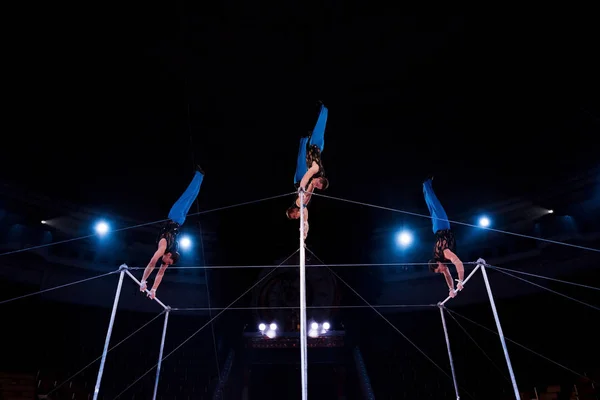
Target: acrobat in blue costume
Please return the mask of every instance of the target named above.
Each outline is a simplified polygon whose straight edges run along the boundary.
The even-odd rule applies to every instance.
[[[319,153],[322,153],[324,146],[324,137],[328,114],[328,109],[323,105],[321,105],[320,113],[314,129],[309,137],[301,137],[300,142],[296,170],[294,178],[294,183],[297,187],[310,167],[307,156],[310,152],[310,149],[314,146],[318,147]]]
[[[434,258],[428,262],[430,271],[444,274],[447,283],[450,290],[449,294],[452,298],[457,294],[454,290],[454,283],[451,275],[445,263],[451,262],[457,267],[458,278],[457,290],[462,290],[462,282],[464,278],[464,269],[462,261],[455,255],[456,248],[456,244],[454,235],[450,227],[450,223],[446,213],[435,193],[432,186],[432,178],[429,178],[423,182],[423,189],[424,197],[432,219],[432,228],[436,238],[434,249]]]
[[[204,177],[204,173],[200,167],[198,167],[191,182],[187,188],[177,201],[173,205],[168,215],[168,220],[161,230],[157,239],[157,244],[158,248],[145,269],[141,282],[140,291],[145,291],[147,287],[147,280],[158,262],[161,261],[161,266],[154,282],[153,287],[150,291],[149,296],[152,300],[155,297],[156,291],[161,282],[165,270],[168,266],[176,263],[179,259],[177,236],[179,233],[180,226],[184,223],[190,208],[198,195]]]
[[[304,199],[304,204],[300,205],[300,197],[296,198],[294,204],[286,210],[286,215],[288,219],[300,219],[300,206],[305,209],[304,216],[304,231],[305,239],[308,232],[308,212],[307,207],[315,189],[326,190],[329,184],[323,166],[321,156],[324,146],[324,135],[327,121],[328,111],[324,105],[321,105],[320,113],[317,121],[315,127],[309,137],[301,137],[294,180],[295,187],[305,192]]]

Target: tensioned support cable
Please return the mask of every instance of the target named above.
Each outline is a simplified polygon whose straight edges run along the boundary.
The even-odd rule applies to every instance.
[[[571,247],[600,253],[600,249],[583,246],[537,237],[488,227],[484,227],[464,222],[436,218],[436,219],[449,222],[454,224],[461,225],[494,232],[530,239],[541,241],[554,244]],[[326,195],[319,193],[313,193],[314,195],[326,198],[374,208],[379,209],[425,218],[432,219],[431,215],[427,215],[413,212],[362,202]]]
[[[502,370],[491,358],[487,353],[477,342],[460,323],[454,316],[452,313],[448,312],[447,313],[455,322],[461,329],[465,334],[475,345],[483,354],[490,362],[494,367],[507,382],[512,385],[511,381],[505,374]],[[443,307],[444,311],[448,311],[448,308]]]
[[[46,397],[50,395],[70,381],[102,358],[102,354],[81,369],[75,373],[58,385],[57,385],[50,391],[46,395]],[[123,343],[157,319],[164,314],[167,310],[164,310],[158,314],[119,342],[110,348],[109,347],[108,353],[114,349]]]
[[[278,268],[276,267],[262,277],[248,289],[239,296],[229,304],[229,306],[222,310],[211,318],[197,330],[190,335],[190,336],[177,346],[170,352],[166,355],[156,364],[139,377],[116,396],[114,399],[118,398],[129,389],[133,386],[154,369],[158,366],[158,364],[166,359],[179,349],[200,332],[207,326],[226,311],[230,307],[246,295],[251,291],[274,272]],[[300,251],[297,249],[281,263],[282,265],[293,256]]]
[[[437,307],[436,304],[391,304],[386,305],[348,305],[326,306],[307,306],[306,309],[350,309],[373,308],[371,307],[380,308],[422,308]],[[236,310],[241,311],[258,310],[256,311],[265,310],[296,310],[300,308],[299,306],[286,306],[276,307],[278,306],[271,307],[263,306],[265,307],[258,306],[260,307],[230,307],[226,310],[232,311]],[[173,311],[208,311],[209,307],[195,307],[187,308],[172,308]],[[214,308],[214,307],[209,310],[222,310],[226,308]]]
[[[504,337],[505,340],[514,344],[554,364],[578,376],[591,381],[596,384],[600,384],[592,379],[572,369],[549,358],[521,344],[505,336]],[[478,323],[467,317],[451,309],[446,308],[447,311],[460,317],[466,320],[479,327],[497,335],[499,335],[497,332],[483,325]]]
[[[512,277],[519,280],[523,281],[532,285],[540,288],[552,293],[568,299],[596,310],[600,312],[600,307],[595,306],[572,297],[556,291],[528,280],[498,269],[498,272]]]
[[[600,288],[587,285],[579,283],[552,278],[523,271],[511,269],[504,268],[496,266],[490,265],[486,265],[487,268],[493,269],[525,275],[533,277],[552,281],[561,283],[580,287],[589,289],[594,290],[600,291]]]
[[[0,253],[0,257],[2,256],[24,252],[66,243],[81,240],[98,236],[96,233],[88,235],[77,237],[35,246],[32,246],[16,250]],[[237,207],[261,202],[289,196],[293,194],[297,194],[297,192],[290,192],[282,195],[272,196],[256,200],[243,202],[241,203],[225,206],[215,208],[194,213],[188,214],[188,217],[203,214],[214,212]],[[163,219],[161,220],[138,224],[110,231],[114,233],[123,231],[157,224],[168,221],[168,219]]]
[[[452,376],[448,373],[432,359],[418,346],[411,340],[401,331],[387,318],[378,310],[373,306],[361,295],[350,285],[334,271],[330,267],[326,266],[327,269],[338,279],[345,285],[370,308],[372,309],[387,323],[408,342],[429,361],[438,369],[445,375],[452,380]],[[306,247],[307,250],[319,261],[326,265],[313,251]],[[468,396],[474,399],[467,391],[462,388]]]
[[[231,269],[270,268],[276,267],[281,268],[298,268],[300,264],[287,264],[282,266],[272,265],[238,265],[228,266],[224,265],[206,266],[169,266],[168,270],[183,269]],[[428,263],[420,262],[416,262],[414,263],[363,263],[319,264],[308,264],[304,266],[313,268],[326,266],[337,267],[382,267],[386,266],[388,267],[411,266],[428,266]],[[463,265],[471,265],[475,266],[477,262],[463,262]],[[131,267],[130,270],[142,270],[146,267]],[[454,265],[450,262],[444,262],[443,265]]]
[[[86,282],[107,276],[119,272],[119,270],[115,270],[117,271],[112,271],[107,273],[92,277],[76,281],[61,285],[49,288],[35,292],[0,301],[0,305],[14,301],[29,297],[40,294],[67,287]]]

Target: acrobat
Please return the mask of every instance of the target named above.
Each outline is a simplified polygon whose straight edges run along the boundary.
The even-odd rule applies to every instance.
[[[161,265],[154,281],[153,287],[148,295],[149,299],[154,299],[156,295],[156,291],[161,283],[166,268],[170,265],[176,264],[179,259],[177,236],[179,233],[179,229],[185,221],[188,211],[198,195],[204,176],[204,171],[198,166],[193,178],[191,182],[185,191],[172,207],[168,216],[169,219],[162,228],[157,239],[157,249],[144,271],[140,287],[140,291],[144,292],[147,288],[147,280],[157,264],[160,260]]]
[[[447,215],[445,211],[433,190],[432,185],[433,176],[424,181],[423,186],[424,197],[432,219],[433,231],[436,237],[436,241],[434,247],[434,258],[429,261],[428,265],[431,272],[443,274],[449,289],[449,296],[453,298],[457,292],[463,290],[464,270],[463,263],[455,253],[456,249],[455,237],[450,227]],[[456,291],[454,288],[454,282],[451,274],[446,264],[450,262],[456,266],[458,276]]]
[[[307,208],[315,189],[326,190],[329,185],[322,162],[321,154],[324,147],[324,136],[328,113],[327,108],[321,104],[321,110],[315,127],[309,136],[301,138],[300,143],[294,180],[294,184],[297,188],[299,193],[304,191],[304,199],[303,204],[300,204],[300,196],[297,197],[293,205],[286,210],[286,215],[288,219],[300,219],[300,207],[304,207],[304,239],[306,239],[309,229]]]

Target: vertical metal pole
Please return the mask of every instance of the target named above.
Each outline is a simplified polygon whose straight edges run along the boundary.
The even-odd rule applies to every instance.
[[[450,343],[445,319],[444,310],[443,311],[444,306],[439,303],[438,306],[440,310],[440,313],[447,346],[453,381],[456,395],[456,399],[458,400],[460,399],[455,370],[453,360]]]
[[[160,376],[163,354],[164,346],[166,335],[167,328],[169,315],[170,311],[170,307],[166,310],[163,329],[159,353],[159,360],[158,360],[156,376],[153,396],[153,400],[156,400],[157,392]]]
[[[520,399],[520,395],[514,374],[507,348],[501,325],[499,319],[496,307],[487,275],[485,266],[481,264],[481,269],[485,283],[495,321],[505,357],[507,365],[511,379],[514,391],[515,397],[518,400]]]
[[[122,286],[124,274],[127,267],[122,265],[119,269],[120,273],[118,284],[116,291],[111,315],[102,355],[93,397],[93,400],[97,400],[98,398],[101,381],[105,364],[106,358],[108,352],[110,340],[115,319]]]
[[[301,361],[301,386],[302,400],[307,400],[307,338],[306,315],[306,287],[305,264],[305,253],[304,230],[304,197],[305,195],[302,189],[299,194],[300,206],[300,270],[299,274],[300,284],[300,339]]]

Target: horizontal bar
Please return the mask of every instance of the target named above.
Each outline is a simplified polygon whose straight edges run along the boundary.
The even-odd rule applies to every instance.
[[[464,281],[463,284],[463,288],[469,280],[478,269],[480,268],[481,264],[478,264],[473,270],[467,277]],[[450,300],[451,298],[449,295],[444,301],[439,304],[439,305],[443,306],[446,302]],[[458,290],[454,289],[454,293],[457,293],[457,291]]]
[[[139,286],[141,286],[141,284],[139,280],[134,276],[132,275],[128,269],[125,270],[125,271],[130,278]],[[163,303],[156,297],[153,299],[166,310],[167,310],[170,308],[167,306]],[[150,291],[146,289],[145,292],[145,293],[150,294]]]

